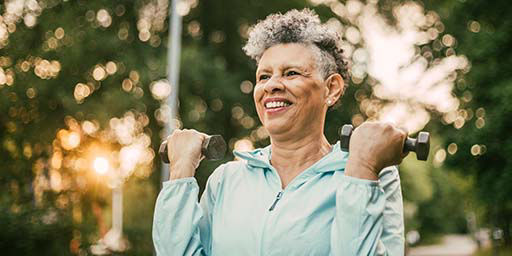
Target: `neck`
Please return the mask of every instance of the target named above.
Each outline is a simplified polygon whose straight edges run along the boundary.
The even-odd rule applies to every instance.
[[[315,163],[328,153],[331,149],[331,146],[321,131],[317,134],[312,134],[301,136],[288,136],[285,138],[278,136],[271,137],[271,163],[276,169],[281,176],[286,175],[290,175],[294,177]]]

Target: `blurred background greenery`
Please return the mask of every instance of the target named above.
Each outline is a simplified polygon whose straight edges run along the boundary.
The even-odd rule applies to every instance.
[[[306,7],[314,9],[324,21],[342,34],[346,54],[352,65],[350,86],[342,100],[328,114],[325,134],[333,144],[337,139],[336,130],[345,123],[359,124],[368,119],[391,120],[405,126],[411,131],[428,130],[432,136],[431,155],[428,162],[418,162],[411,155],[400,165],[405,208],[407,240],[412,244],[438,243],[445,234],[464,234],[483,246],[481,253],[497,253],[511,247],[512,193],[512,139],[508,134],[512,127],[512,41],[512,7],[507,1],[447,0],[420,1],[372,0],[205,1],[182,0],[177,9],[183,20],[179,98],[179,127],[193,128],[211,134],[222,134],[231,148],[245,149],[268,145],[269,139],[258,119],[252,100],[255,65],[241,50],[251,24],[271,13]],[[167,58],[169,18],[169,2],[165,0],[93,0],[10,0],[0,3],[0,151],[0,247],[3,255],[91,255],[91,246],[104,236],[111,226],[111,188],[115,186],[115,175],[120,175],[124,182],[124,233],[131,246],[123,255],[152,255],[151,227],[154,203],[160,187],[161,163],[156,153],[171,112],[164,100],[174,88],[167,80]],[[196,175],[202,188],[209,174],[222,162],[202,162]],[[233,156],[230,152],[223,161],[232,160]]]

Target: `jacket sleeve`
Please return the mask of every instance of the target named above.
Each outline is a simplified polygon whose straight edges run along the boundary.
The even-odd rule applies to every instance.
[[[331,250],[333,255],[379,255],[404,256],[404,239],[403,206],[400,181],[397,167],[393,166],[383,169],[379,175],[379,181],[374,181],[359,179],[347,176],[343,177],[343,181],[336,194],[336,213],[331,232]]]
[[[191,255],[195,256],[202,255],[210,255],[211,245],[211,233],[212,213],[215,203],[215,198],[217,189],[221,176],[221,167],[219,167],[209,178],[204,192],[198,204],[199,185],[194,177],[180,179],[164,182],[163,187],[158,196],[155,208],[152,233],[153,241],[157,255],[161,256],[180,255]]]

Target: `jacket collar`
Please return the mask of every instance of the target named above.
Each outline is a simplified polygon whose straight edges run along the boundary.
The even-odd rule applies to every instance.
[[[348,158],[348,153],[341,150],[339,140],[333,147],[331,151],[326,155],[310,167],[307,169],[319,173],[333,171],[340,171],[345,169],[346,162]],[[271,151],[271,147],[270,145],[264,148],[261,148],[246,152],[233,151],[234,155],[239,158],[246,161],[248,165],[261,168],[268,169],[273,168],[270,163]]]

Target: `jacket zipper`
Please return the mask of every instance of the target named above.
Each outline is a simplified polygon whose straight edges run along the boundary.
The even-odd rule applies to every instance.
[[[282,191],[278,192],[278,193],[275,200],[269,209],[269,211],[272,211],[276,206],[278,202],[281,198],[283,193],[283,191]]]

